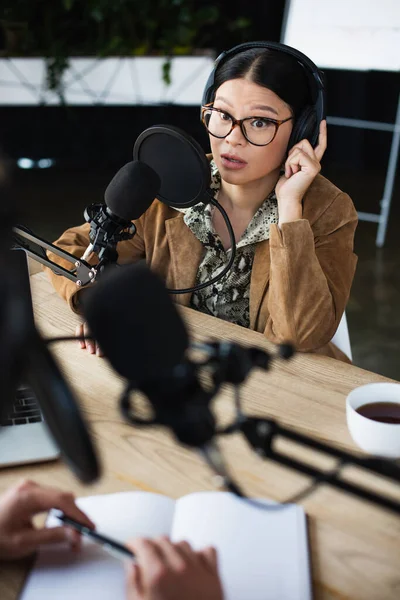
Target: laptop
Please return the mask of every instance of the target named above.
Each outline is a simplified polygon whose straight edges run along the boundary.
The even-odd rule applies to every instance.
[[[14,397],[8,399],[0,397],[0,401],[6,408],[0,411],[0,467],[4,467],[56,460],[60,454],[59,450],[50,433],[44,420],[36,397],[32,389],[21,381],[14,393]],[[30,307],[33,321],[33,312],[27,256],[23,250],[17,249],[12,251],[18,271],[22,279],[23,289]]]

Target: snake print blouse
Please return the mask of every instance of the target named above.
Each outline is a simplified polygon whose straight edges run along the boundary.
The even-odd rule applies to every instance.
[[[214,284],[193,294],[191,300],[192,308],[237,324],[249,328],[249,311],[250,279],[256,244],[269,238],[270,224],[278,222],[278,207],[274,189],[256,212],[236,246],[237,250],[234,262],[231,269],[224,277]],[[204,244],[204,253],[197,273],[196,284],[208,281],[222,271],[228,262],[231,254],[231,249],[225,250],[220,239],[213,226],[213,212],[215,208],[211,205],[202,203],[186,209],[179,209],[184,215],[184,221],[191,231]],[[217,198],[221,183],[220,175],[215,163],[211,161],[212,180],[211,185],[215,198]]]

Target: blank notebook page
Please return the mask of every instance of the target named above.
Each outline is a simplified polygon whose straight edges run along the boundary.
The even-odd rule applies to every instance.
[[[79,553],[72,553],[66,545],[54,545],[42,548],[34,568],[22,593],[20,600],[126,600],[124,565],[123,561],[111,555],[100,546],[82,537],[83,547]],[[170,534],[175,502],[167,497],[143,492],[100,495],[78,499],[77,503],[81,509],[87,513],[97,526],[99,532],[123,542],[138,536],[152,537]],[[59,525],[59,521],[51,516],[48,521],[49,526]]]
[[[224,600],[311,600],[305,513],[301,507],[294,505],[281,506],[265,503],[267,510],[256,508],[228,493],[214,492],[203,492],[189,495],[175,502],[167,497],[141,492],[130,492],[78,499],[78,504],[96,524],[99,532],[123,542],[138,536],[152,537],[169,534],[173,540],[187,539],[196,550],[212,544],[217,548],[220,572],[225,592]],[[66,545],[55,545],[41,549],[34,569],[30,575],[20,600],[126,600],[124,562],[110,555],[98,545],[84,538],[82,552],[72,553]],[[53,516],[50,525],[59,524]]]
[[[173,540],[187,539],[196,550],[211,545],[217,546],[219,571],[222,578],[225,594],[225,600],[311,600],[311,590],[307,540],[306,518],[303,508],[294,504],[278,505],[265,503],[266,510],[254,507],[244,501],[226,493],[201,492],[184,497],[177,501],[172,533]]]

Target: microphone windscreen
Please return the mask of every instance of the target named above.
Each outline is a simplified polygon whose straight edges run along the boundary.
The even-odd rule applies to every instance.
[[[117,267],[111,271],[106,272],[98,283],[82,297],[83,311],[91,333],[116,371],[125,378],[138,384],[154,380],[168,373],[182,361],[189,342],[185,326],[161,279],[143,263],[133,265]]]
[[[176,208],[186,208],[201,202],[209,202],[207,193],[211,180],[211,173],[210,164],[201,146],[190,136],[183,131],[176,127],[164,125],[157,125],[149,128],[142,132],[135,142],[133,154],[135,159],[142,161],[155,170],[160,177],[161,183],[157,198],[166,205]]]
[[[105,203],[112,213],[123,220],[130,221],[139,218],[149,207],[158,194],[161,183],[159,176],[151,167],[140,161],[131,161],[123,166],[116,174],[107,187],[105,193]]]

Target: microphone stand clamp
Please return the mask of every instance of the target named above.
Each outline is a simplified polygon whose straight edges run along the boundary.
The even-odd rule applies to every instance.
[[[90,244],[83,257],[85,260],[93,252],[97,253],[99,260],[97,269],[100,273],[108,263],[116,263],[118,259],[118,254],[116,247],[119,242],[132,239],[136,232],[136,228],[133,223],[127,224],[127,221],[121,219],[115,215],[103,204],[99,203],[95,203],[84,209],[84,218],[90,225],[90,232],[89,234]]]

